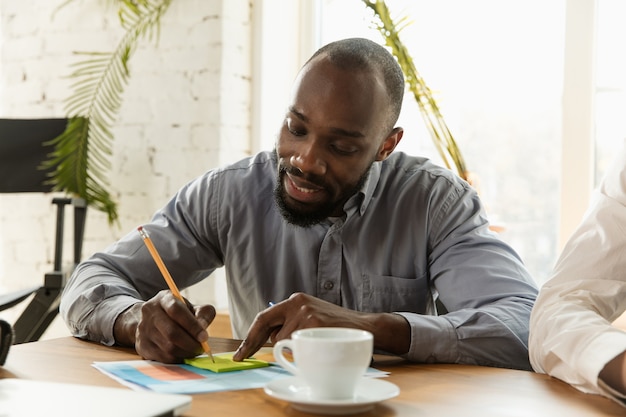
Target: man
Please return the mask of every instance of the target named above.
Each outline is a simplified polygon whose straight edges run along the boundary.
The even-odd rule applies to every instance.
[[[530,369],[527,348],[528,318],[538,290],[514,251],[490,233],[481,203],[469,184],[424,159],[392,152],[403,136],[403,128],[394,127],[400,112],[404,87],[402,72],[392,55],[377,43],[362,39],[346,39],[323,47],[303,66],[294,84],[292,100],[279,133],[274,152],[263,152],[224,168],[213,170],[182,188],[145,228],[150,235],[178,285],[183,288],[202,280],[218,267],[225,266],[234,336],[245,339],[233,358],[239,361],[253,354],[263,343],[288,338],[293,330],[306,327],[342,326],[366,329],[374,334],[376,349],[421,362],[468,363]],[[200,342],[208,338],[205,328],[216,314],[211,306],[188,308],[173,298],[144,246],[136,230],[102,253],[98,253],[78,267],[62,298],[61,313],[76,336],[111,344],[131,345],[144,357],[171,363],[199,353]],[[435,306],[437,297],[449,312],[438,316]]]
[[[626,147],[608,169],[599,188],[594,193],[592,202],[581,223],[567,242],[557,263],[551,278],[542,288],[531,316],[530,351],[531,363],[536,371],[549,374],[562,380],[585,392],[600,394],[611,398],[623,405],[626,398],[626,332],[611,325],[626,309]]]

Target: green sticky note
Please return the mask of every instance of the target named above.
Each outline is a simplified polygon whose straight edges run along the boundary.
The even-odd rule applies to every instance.
[[[265,367],[269,366],[268,362],[251,358],[238,362],[232,360],[232,354],[225,355],[213,355],[215,362],[211,361],[210,357],[203,356],[190,359],[185,359],[185,363],[195,367],[209,370],[216,373],[242,370]]]

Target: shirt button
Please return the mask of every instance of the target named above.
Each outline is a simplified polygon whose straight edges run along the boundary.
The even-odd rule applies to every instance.
[[[334,286],[334,283],[331,281],[326,281],[323,286],[324,289],[327,290],[332,290]]]

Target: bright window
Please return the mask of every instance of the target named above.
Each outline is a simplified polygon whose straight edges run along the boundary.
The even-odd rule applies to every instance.
[[[595,98],[595,184],[597,185],[616,150],[623,146],[623,142],[626,137],[626,55],[624,51],[624,44],[626,40],[626,26],[624,22],[626,15],[626,3],[622,0],[598,0],[597,19],[597,36]]]

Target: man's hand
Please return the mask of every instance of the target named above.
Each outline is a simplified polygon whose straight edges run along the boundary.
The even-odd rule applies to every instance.
[[[209,338],[206,329],[215,317],[216,312],[214,307],[209,305],[194,307],[189,304],[184,304],[173,296],[169,290],[163,290],[151,299],[143,303],[137,303],[119,316],[114,324],[114,335],[117,343],[123,345],[134,346],[137,353],[144,358],[165,363],[180,363],[183,359],[196,356],[202,352],[201,342],[205,341]]]
[[[600,373],[598,377],[611,387],[622,394],[626,394],[626,352],[623,352],[607,363]]]
[[[315,327],[345,327],[363,329],[371,332],[374,336],[374,348],[401,355],[409,350],[410,342],[410,327],[408,323],[402,316],[389,313],[366,313],[349,310],[306,294],[296,293],[286,300],[274,305],[258,314],[250,328],[247,337],[242,343],[233,357],[234,361],[240,361],[251,356],[269,340],[274,343],[282,339],[289,338],[292,332],[299,329]]]

